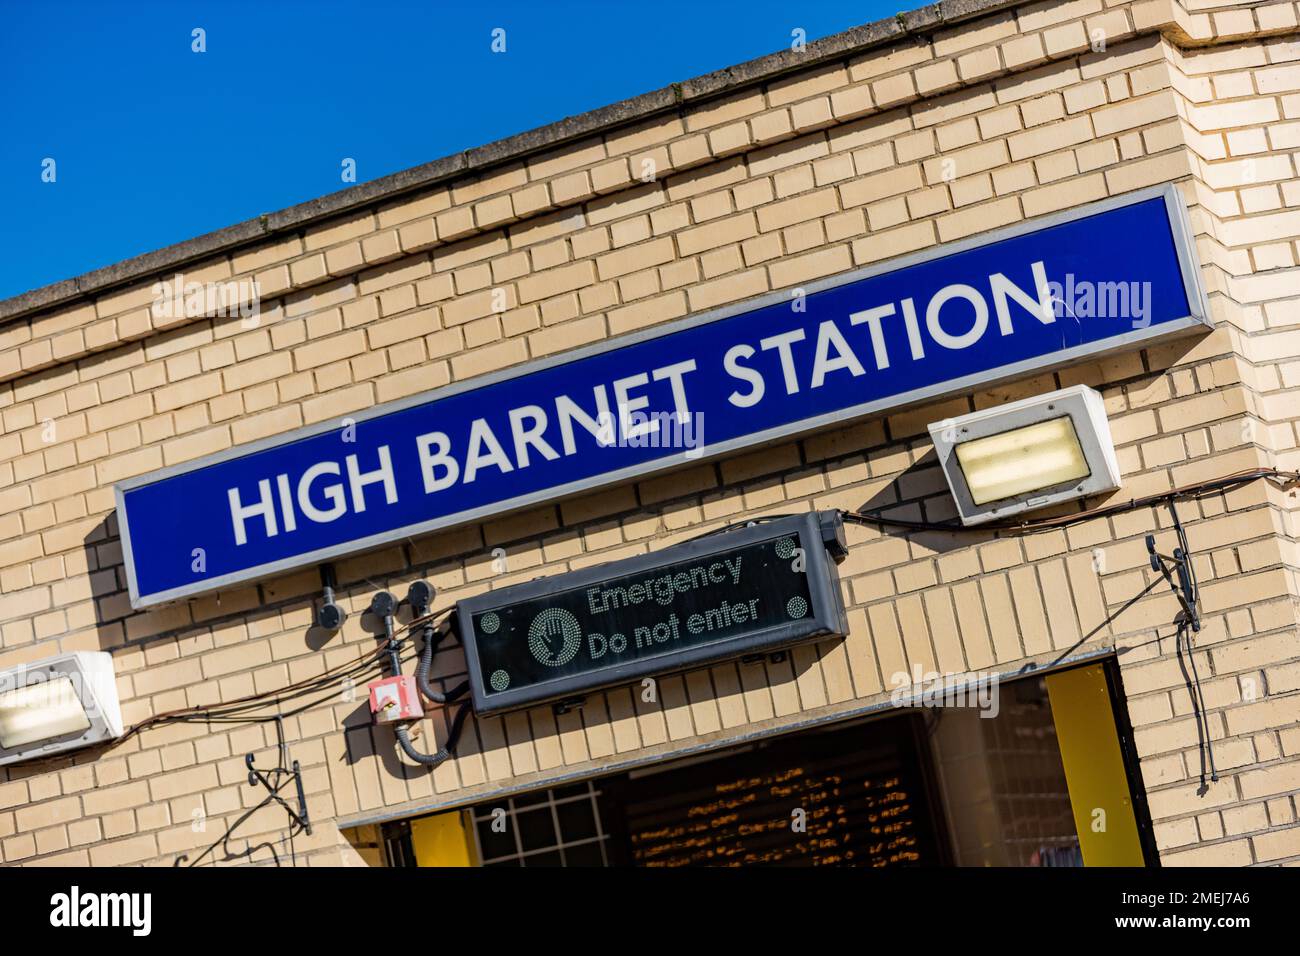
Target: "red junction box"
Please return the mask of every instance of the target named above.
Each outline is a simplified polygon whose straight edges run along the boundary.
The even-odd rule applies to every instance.
[[[387,723],[419,719],[424,716],[415,679],[410,676],[396,676],[373,682],[368,685],[371,712],[376,723]]]

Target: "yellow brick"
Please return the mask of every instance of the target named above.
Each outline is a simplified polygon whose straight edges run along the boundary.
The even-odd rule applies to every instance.
[[[221,393],[221,373],[213,372],[156,390],[153,394],[155,407],[158,412],[170,411],[210,399]]]
[[[360,242],[353,242],[326,251],[325,256],[326,269],[329,274],[337,276],[347,274],[358,270],[365,262]]]
[[[1164,866],[1224,867],[1247,866],[1253,862],[1251,854],[1249,841],[1240,840],[1171,853],[1162,854],[1161,861]]]
[[[674,247],[672,239],[665,237],[601,256],[596,259],[597,270],[601,279],[615,278],[640,269],[672,261],[674,257]]]
[[[937,221],[940,241],[947,242],[1021,220],[1020,204],[1014,197],[1010,197],[970,207],[941,217]]]
[[[361,212],[326,225],[309,228],[305,235],[305,245],[308,250],[317,250],[366,235],[374,231],[374,216],[369,212]]]
[[[801,256],[787,257],[772,264],[769,268],[773,287],[780,288],[793,286],[799,283],[809,281],[849,270],[853,264],[850,248],[846,245],[841,245]]]
[[[726,219],[716,220],[678,233],[676,237],[677,246],[681,255],[688,256],[750,238],[757,234],[756,218],[752,212],[746,212]]]
[[[936,33],[933,38],[934,56],[945,57],[958,52],[991,43],[1014,35],[1019,31],[1013,10],[954,26]]]
[[[1107,195],[1107,184],[1102,173],[1090,176],[1072,179],[1025,193],[1022,198],[1024,212],[1027,217],[1034,217],[1103,198]]]
[[[811,219],[817,219],[838,211],[836,190],[831,187],[811,193],[804,194],[792,199],[760,207],[758,211],[758,221],[760,230],[766,232]]]
[[[394,229],[372,236],[368,236],[362,240],[361,244],[364,257],[367,264],[374,264],[398,258],[402,255],[402,249],[398,237],[398,231]]]
[[[90,848],[90,861],[93,866],[120,866],[138,863],[156,857],[158,852],[155,839],[152,835],[146,834],[134,838],[103,843]]]
[[[952,60],[945,60],[918,68],[914,73],[917,90],[923,96],[930,95],[957,86],[959,81],[956,63]]]
[[[1108,170],[1104,174],[1111,194],[1129,191],[1150,185],[1176,180],[1190,174],[1189,157],[1182,151],[1122,165]]]
[[[803,72],[791,78],[773,82],[768,88],[768,101],[773,107],[796,102],[844,86],[847,80],[847,74],[843,66],[836,66]]]
[[[975,82],[997,74],[1002,71],[1002,65],[1000,53],[998,47],[989,47],[968,53],[957,58],[957,67],[961,80],[967,83]]]
[[[829,97],[818,97],[818,98],[791,106],[791,121],[795,130],[802,133],[831,125],[833,121],[831,102]]]
[[[917,94],[913,75],[909,73],[901,73],[871,83],[871,89],[872,97],[879,108],[886,108],[913,99]]]
[[[633,304],[621,308],[613,309],[609,312],[609,324],[611,334],[618,335],[685,315],[688,311],[686,296],[683,292],[678,291],[654,298],[641,300]]]
[[[292,263],[289,268],[290,277],[294,286],[306,286],[321,280],[329,274],[325,256],[317,254]]]
[[[923,164],[926,181],[932,184],[940,183],[953,178],[967,176],[1003,165],[1007,162],[1007,147],[1005,142],[1001,140],[990,142],[948,152],[939,157],[926,160]],[[951,170],[951,176],[946,175]]]
[[[371,407],[375,404],[373,386],[367,382],[346,388],[340,388],[304,402],[302,406],[302,416],[304,424],[311,424],[344,416]]]
[[[293,354],[295,369],[306,370],[341,361],[350,357],[361,354],[366,350],[365,333],[360,329],[338,335],[334,335],[318,342],[310,342],[295,349]]]
[[[561,149],[553,149],[528,162],[527,167],[530,180],[547,179],[576,168],[592,165],[606,158],[606,150],[600,139],[590,139],[580,143],[568,145]]]
[[[532,354],[536,357],[576,348],[604,340],[607,335],[604,317],[599,314],[587,318],[575,320],[552,327],[529,337],[529,344]]]
[[[905,69],[927,61],[931,58],[932,54],[928,44],[901,44],[879,51],[872,51],[850,62],[850,78],[855,82]]]
[[[588,261],[574,263],[568,266],[548,270],[521,280],[518,284],[519,301],[525,303],[557,295],[592,284],[595,280],[594,264]]]
[[[934,225],[929,220],[873,234],[853,242],[852,247],[854,262],[858,265],[867,265],[881,260],[903,255],[933,245],[935,241]]]
[[[1011,136],[1007,141],[1012,161],[1017,161],[1087,141],[1093,138],[1091,123],[1087,115],[1074,118]]]
[[[750,269],[752,270],[694,286],[688,292],[691,310],[700,310],[758,295],[768,291],[768,282],[763,269]]]
[[[1017,9],[1017,16],[1021,31],[1039,30],[1064,21],[1083,17],[1101,11],[1103,7],[1102,0],[1055,0],[1055,2],[1042,2],[1026,5]]]
[[[871,112],[876,107],[871,95],[870,84],[863,83],[859,85],[836,91],[831,96],[831,111],[836,118],[843,121]]]
[[[454,356],[451,363],[453,375],[456,380],[461,380],[501,369],[526,360],[528,356],[524,340],[508,340],[493,345],[482,347],[474,351]]]
[[[163,444],[163,463],[168,466],[181,462],[196,459],[231,447],[231,435],[227,428],[219,427],[187,435]]]
[[[1090,114],[1097,137],[1107,136],[1117,132],[1151,124],[1177,116],[1177,108],[1173,91],[1166,91],[1099,109]]]
[[[1075,22],[1069,24],[1045,30],[1043,34],[1043,39],[1047,54],[1052,57],[1060,56],[1071,53],[1075,53],[1088,49],[1090,45],[1090,39],[1081,22]]]
[[[436,309],[430,308],[408,313],[370,326],[365,331],[370,350],[383,348],[398,342],[405,342],[428,334],[439,329],[439,324]]]
[[[1002,44],[1000,48],[1003,61],[1008,69],[1013,70],[1021,69],[1028,65],[1039,61],[1045,58],[1045,54],[1041,35],[1035,33],[1013,39]]]
[[[222,380],[224,388],[229,391],[243,389],[263,382],[270,381],[290,373],[293,367],[290,355],[283,353],[273,353],[268,355],[242,361],[222,371]]]
[[[748,124],[743,122],[737,122],[716,130],[710,131],[708,135],[710,150],[714,156],[723,157],[747,150],[753,142]]]
[[[1286,829],[1254,836],[1251,841],[1255,849],[1256,859],[1262,863],[1270,862],[1288,857],[1300,856],[1300,826],[1292,826]]]
[[[919,188],[923,185],[920,165],[912,164],[859,178],[843,184],[839,188],[842,205],[847,208],[864,204]]]
[[[1194,121],[1197,128],[1204,132],[1264,125],[1275,122],[1279,119],[1276,103],[1271,99],[1258,99],[1249,101],[1209,105],[1199,105],[1193,108]]]
[[[384,403],[434,389],[450,382],[450,372],[446,362],[441,362],[436,364],[422,363],[411,368],[384,376],[375,383],[377,402]]]

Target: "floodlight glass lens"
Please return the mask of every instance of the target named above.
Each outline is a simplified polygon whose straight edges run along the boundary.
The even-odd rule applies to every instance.
[[[1087,477],[1091,472],[1070,416],[1062,417],[957,444],[955,453],[975,504],[982,505],[1023,495]]]
[[[23,687],[0,692],[0,747],[10,749],[75,733],[83,733],[91,727],[89,718],[70,679],[66,675],[35,682]]]

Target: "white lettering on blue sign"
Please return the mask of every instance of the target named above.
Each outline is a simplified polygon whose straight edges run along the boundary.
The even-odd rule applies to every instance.
[[[611,427],[606,385],[594,385],[590,414],[568,395],[556,395],[551,412],[533,403],[508,409],[509,437],[498,436],[485,418],[473,419],[466,448],[457,449],[447,432],[435,431],[415,436],[424,494],[437,494],[458,483],[472,484],[483,470],[491,468],[503,474],[531,467],[535,461],[553,461],[562,456],[551,441],[558,443],[566,456],[579,453],[572,430],[575,423],[599,440],[603,433],[635,440],[660,426],[659,419],[637,422],[632,416],[650,407],[651,397],[642,391],[652,380],[670,383],[672,411],[681,417],[692,415],[685,382],[686,373],[697,371],[696,361],[689,360],[615,380],[610,387],[618,411],[616,430]],[[260,518],[266,538],[296,531],[298,514],[314,523],[334,522],[350,510],[358,514],[366,511],[365,486],[382,482],[386,504],[394,504],[399,497],[388,445],[378,448],[379,468],[361,473],[355,453],[345,458],[349,498],[341,482],[321,485],[318,490],[329,506],[317,507],[312,500],[312,484],[319,475],[341,475],[337,462],[312,463],[295,482],[296,495],[289,494],[290,475],[274,476],[280,494],[274,496],[269,479],[259,479],[254,502],[245,505],[238,486],[227,490],[236,546],[248,544],[247,519]],[[847,326],[869,325],[870,338],[854,347],[835,318],[822,321],[817,327],[815,345],[808,349],[804,329],[796,328],[760,340],[759,347],[779,355],[780,375],[775,388],[793,396],[803,387],[821,389],[833,373],[868,374],[857,350],[872,354],[877,371],[890,367],[888,345],[880,323],[897,312],[891,303],[847,315]],[[924,307],[925,327],[935,345],[955,351],[972,347],[988,332],[989,304],[983,292],[969,285],[953,283],[938,290]],[[997,334],[1008,336],[1015,333],[1009,303],[1013,300],[1044,325],[1055,322],[1044,262],[1034,261],[1030,268],[1036,284],[1032,294],[1021,289],[999,272],[986,277],[997,320]],[[753,345],[744,342],[731,346],[724,355],[722,373],[746,381],[749,391],[728,394],[728,401],[738,408],[752,407],[770,393],[762,371],[737,365],[737,357],[754,355]],[[925,358],[912,299],[898,304],[907,326],[913,361]],[[966,315],[948,304],[960,300],[970,305]],[[970,326],[961,333],[951,331],[965,320]],[[948,305],[948,329],[940,322]]]
[[[1106,201],[1048,222],[1031,223],[890,264],[809,285],[793,304],[787,292],[434,392],[349,418],[347,436],[326,424],[120,484],[119,514],[133,603],[142,606],[316,562],[390,541],[648,474],[698,458],[752,446],[1204,326],[1204,307],[1181,200],[1171,187]],[[207,555],[199,571],[190,557],[197,547]]]

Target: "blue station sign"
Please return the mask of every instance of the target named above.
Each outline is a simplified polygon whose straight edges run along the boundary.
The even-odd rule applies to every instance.
[[[1173,186],[1162,186],[1084,206],[475,379],[119,483],[115,492],[133,607],[144,607],[257,579],[413,536],[493,516],[970,389],[1068,364],[1207,326],[1206,307],[1183,200]]]

